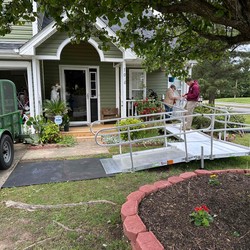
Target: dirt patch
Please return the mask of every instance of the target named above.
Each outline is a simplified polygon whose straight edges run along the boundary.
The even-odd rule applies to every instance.
[[[245,250],[249,249],[250,243],[250,176],[248,175],[227,173],[218,175],[219,185],[213,185],[209,184],[209,176],[195,177],[154,193],[144,198],[139,207],[139,214],[148,230],[152,231],[166,249],[181,249],[183,250],[190,249],[194,250],[199,249],[230,249]],[[205,204],[210,210],[210,214],[214,216],[214,220],[209,227],[198,227],[191,223],[189,215],[193,212],[195,207]]]

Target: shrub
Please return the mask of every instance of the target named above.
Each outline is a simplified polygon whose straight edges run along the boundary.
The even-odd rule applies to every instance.
[[[43,131],[42,136],[41,134],[40,141],[43,143],[57,143],[59,142],[61,138],[60,133],[59,126],[52,122],[53,121],[48,120],[47,124]]]
[[[70,135],[63,135],[65,136],[61,136],[60,141],[59,140],[58,144],[68,146],[66,147],[70,147],[76,145],[77,142],[75,137]]]
[[[207,118],[209,117],[202,116],[198,116],[193,118],[193,127],[197,129],[205,128],[209,127],[211,123],[211,119]],[[216,116],[215,119],[217,120],[221,120],[222,122],[216,121],[215,120],[214,128],[216,129],[220,129],[224,128],[224,123],[222,123],[224,120],[225,122],[225,116],[221,115],[222,116]],[[228,122],[243,123],[245,122],[245,117],[242,115],[230,115],[230,121]],[[202,106],[195,108],[195,110],[196,113],[208,114],[212,114],[213,112],[212,110],[206,107],[202,107]],[[238,125],[228,124],[227,123],[227,127],[238,127]]]
[[[29,118],[26,123],[26,126],[31,127],[29,126],[33,126],[34,130],[35,130],[35,134],[31,134],[29,135],[32,141],[32,143],[41,143],[41,139],[44,129],[46,126],[46,119],[41,115],[37,115],[39,116],[31,117]],[[26,127],[27,130],[31,130],[30,129]]]
[[[138,129],[140,129],[145,128],[145,124],[142,124],[142,121],[139,119],[133,118],[129,118],[117,122],[116,125],[117,126],[124,126],[133,125],[135,126],[130,126],[129,130],[132,131]],[[130,136],[132,140],[139,139],[145,137],[145,132],[144,130],[140,130],[138,131],[130,132]],[[122,131],[121,135],[121,139],[125,141],[129,140],[128,139],[127,127],[126,127],[119,129]]]

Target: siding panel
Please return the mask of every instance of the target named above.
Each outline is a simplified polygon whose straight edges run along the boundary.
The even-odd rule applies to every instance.
[[[7,34],[4,36],[0,36],[0,41],[27,41],[32,38],[32,23],[26,23],[22,26],[12,26],[12,30],[11,33]]]
[[[147,73],[147,89],[152,89],[157,93],[159,101],[163,93],[165,96],[166,91],[168,87],[168,77],[166,74],[166,72],[158,71],[155,72]]]

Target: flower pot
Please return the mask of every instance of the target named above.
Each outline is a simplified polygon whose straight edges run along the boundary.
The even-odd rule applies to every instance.
[[[69,131],[69,124],[65,124],[67,125],[64,125],[64,131],[67,132]]]

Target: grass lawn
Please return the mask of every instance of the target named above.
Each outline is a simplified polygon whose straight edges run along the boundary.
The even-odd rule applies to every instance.
[[[200,161],[195,161],[188,163],[183,163],[134,173],[118,174],[112,177],[93,180],[58,183],[14,188],[0,189],[0,249],[66,249],[97,250],[105,249],[112,250],[125,250],[132,249],[123,234],[120,213],[121,206],[125,201],[127,195],[136,190],[143,185],[152,183],[186,171],[194,170],[200,167]],[[107,200],[116,204],[103,203],[95,204],[85,204],[78,206],[63,208],[40,209],[35,211],[29,211],[15,208],[7,207],[4,202],[10,200],[29,204],[50,205],[66,204],[100,200]],[[221,159],[210,161],[205,161],[205,168],[210,169],[241,168],[249,168],[250,160],[250,156]],[[236,139],[237,143],[248,145],[250,138],[250,134],[245,134],[244,138],[237,135]]]
[[[240,98],[224,98],[216,99],[217,102],[226,102],[235,103],[250,104],[250,97],[244,97]]]

